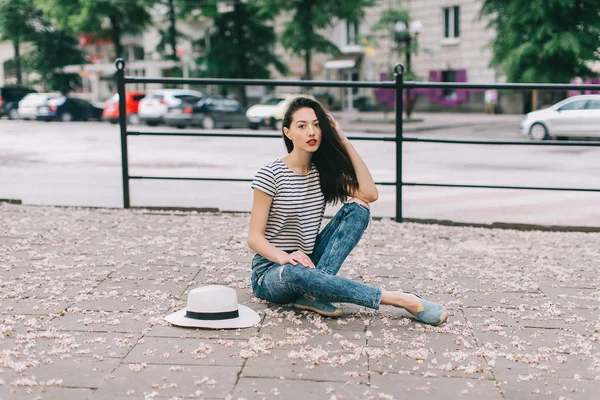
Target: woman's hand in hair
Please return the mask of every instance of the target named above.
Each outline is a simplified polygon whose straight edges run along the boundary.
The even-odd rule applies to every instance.
[[[343,142],[348,140],[339,123],[333,116],[332,114],[328,113],[328,118],[329,116],[332,125],[336,131],[341,142],[343,143]]]
[[[310,258],[310,257],[303,252],[299,250],[294,252],[287,255],[287,257],[284,257],[279,264],[284,265],[289,263],[295,266],[299,263],[304,267],[312,269],[316,267]]]

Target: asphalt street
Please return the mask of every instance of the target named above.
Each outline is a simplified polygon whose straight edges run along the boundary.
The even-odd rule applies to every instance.
[[[21,200],[24,204],[122,207],[121,162],[119,128],[115,125],[94,122],[52,123],[0,120],[0,198]],[[474,184],[521,186],[599,188],[600,184],[600,148],[460,145],[404,143],[403,178],[404,182]],[[512,223],[600,227],[600,193],[482,189],[436,188],[405,187],[403,203],[404,217],[479,223]],[[129,137],[130,175],[183,177],[251,178],[262,165],[287,153],[280,139],[168,137]],[[131,180],[131,206],[170,206],[220,209],[226,211],[250,211],[252,196],[249,183],[140,180]],[[521,116],[477,116],[475,122],[466,114],[455,118],[451,125],[419,130],[420,126],[427,127],[427,116],[421,123],[405,124],[409,135],[440,138],[528,140],[517,133]],[[395,182],[395,143],[354,141],[354,145],[369,167],[377,182]],[[380,186],[380,199],[372,205],[373,215],[389,217],[395,215],[395,190],[393,186]],[[392,134],[375,131],[391,131],[389,124],[355,124],[348,121],[342,124],[348,135],[379,136]],[[331,207],[326,214],[332,214],[337,208]],[[179,130],[159,127],[154,130]]]

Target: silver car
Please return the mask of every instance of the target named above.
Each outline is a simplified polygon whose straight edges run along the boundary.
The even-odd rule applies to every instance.
[[[153,126],[163,122],[163,118],[170,108],[180,105],[183,102],[197,102],[204,96],[201,92],[193,90],[179,89],[156,89],[148,92],[144,98],[140,101],[138,109],[138,114],[142,122],[148,125]]]
[[[556,137],[570,136],[579,137],[600,137],[600,95],[582,95],[570,97],[548,108],[528,113],[525,118],[521,123],[520,130],[522,135],[527,135],[534,140],[546,140]]]
[[[45,106],[49,100],[56,98],[61,97],[61,93],[30,93],[20,100],[18,104],[18,108],[19,118],[29,120],[35,120],[37,112],[39,107]]]

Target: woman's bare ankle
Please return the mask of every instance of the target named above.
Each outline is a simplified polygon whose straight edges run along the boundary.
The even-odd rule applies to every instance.
[[[381,298],[381,304],[386,305],[390,305],[401,308],[405,309],[410,312],[414,314],[416,311],[420,303],[419,299],[415,295],[407,293],[400,291],[387,291],[383,290]]]
[[[405,293],[398,291],[387,291],[383,290],[381,298],[381,304],[394,306],[404,308]]]

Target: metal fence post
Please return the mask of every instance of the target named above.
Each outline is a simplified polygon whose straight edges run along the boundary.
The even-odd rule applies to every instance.
[[[397,64],[394,69],[395,73],[395,98],[396,138],[396,219],[395,217],[396,222],[403,222],[402,203],[402,192],[403,188],[402,171],[403,147],[403,103],[404,85],[403,80],[404,66],[401,64]]]
[[[119,99],[119,119],[121,143],[122,169],[123,199],[123,205],[125,209],[130,208],[128,161],[127,130],[126,100],[125,83],[124,76],[125,78],[125,63],[122,58],[118,58],[115,62],[117,70],[116,74]]]

